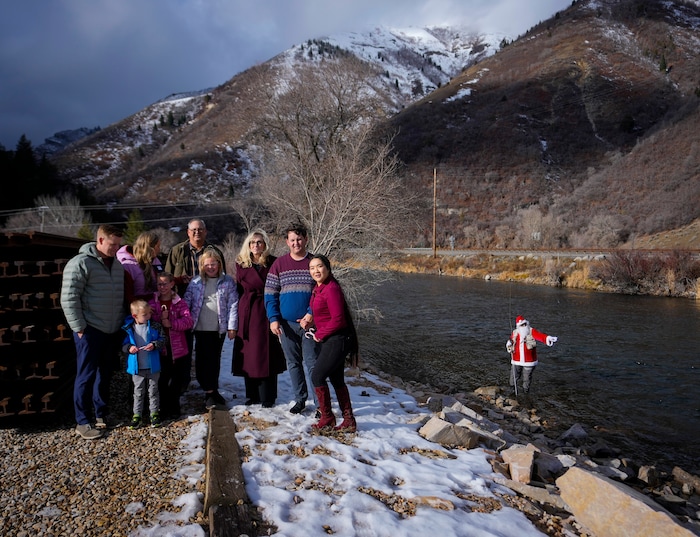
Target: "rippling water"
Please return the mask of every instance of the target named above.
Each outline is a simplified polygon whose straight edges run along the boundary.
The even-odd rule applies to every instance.
[[[577,422],[598,430],[609,443],[623,450],[623,454],[648,463],[676,464],[693,473],[700,473],[700,301],[674,298],[626,296],[508,283],[422,275],[401,275],[397,281],[382,285],[373,300],[385,316],[379,324],[365,323],[359,325],[363,358],[381,369],[405,379],[468,391],[484,385],[507,385],[510,365],[504,346],[517,314],[529,319],[533,327],[560,338],[555,347],[538,346],[539,363],[530,395],[541,414],[565,428]]]

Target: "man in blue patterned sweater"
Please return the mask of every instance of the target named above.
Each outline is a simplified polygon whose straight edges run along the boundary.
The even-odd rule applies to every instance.
[[[265,284],[264,299],[271,332],[280,338],[292,384],[295,400],[290,412],[296,414],[300,413],[304,410],[309,391],[304,369],[305,364],[310,378],[318,353],[318,344],[311,338],[304,337],[306,330],[312,326],[313,320],[309,307],[310,298],[315,284],[309,273],[310,254],[306,250],[308,240],[306,228],[299,224],[293,224],[286,229],[286,243],[290,252],[277,258],[270,268]]]

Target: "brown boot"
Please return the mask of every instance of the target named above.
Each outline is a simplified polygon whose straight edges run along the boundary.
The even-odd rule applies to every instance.
[[[314,388],[318,401],[321,416],[318,422],[312,425],[312,429],[317,430],[328,428],[332,428],[336,425],[336,420],[331,407],[330,391],[328,386]]]
[[[336,394],[343,417],[343,422],[337,427],[334,428],[337,431],[353,433],[356,432],[356,421],[353,414],[349,392],[349,391],[346,385],[341,388],[336,389]]]

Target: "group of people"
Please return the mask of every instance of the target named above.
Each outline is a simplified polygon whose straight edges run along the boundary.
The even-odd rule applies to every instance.
[[[159,258],[161,240],[150,230],[139,235],[132,245],[122,245],[122,231],[113,225],[101,225],[93,242],[84,245],[64,269],[60,301],[76,345],[77,367],[73,395],[77,434],[89,440],[102,437],[107,426],[110,379],[120,364],[118,349],[126,355],[126,371],[133,379],[133,415],[131,429],[145,425],[148,405],[150,426],[160,426],[162,418],[180,415],[180,397],[189,384],[193,353],[195,374],[208,408],[226,402],[218,390],[222,351],[226,336],[233,341],[232,374],[245,378],[246,403],[272,407],[277,399],[277,376],[288,369],[294,393],[292,413],[302,413],[309,395],[305,369],[313,382],[318,420],[313,429],[323,430],[335,426],[327,378],[335,390],[344,419],[337,430],[355,431],[356,425],[344,376],[345,359],[357,357],[357,337],[342,289],[333,276],[328,258],[308,253],[306,229],[297,224],[286,229],[287,254],[277,258],[270,252],[268,235],[258,228],[247,235],[236,258],[235,276],[228,275],[222,251],[206,241],[207,229],[201,218],[188,222],[188,239],[172,247],[163,266]]]

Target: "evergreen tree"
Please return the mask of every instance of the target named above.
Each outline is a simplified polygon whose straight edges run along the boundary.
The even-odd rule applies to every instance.
[[[95,238],[95,233],[88,222],[85,222],[78,232],[78,237],[85,240],[89,241],[93,241]]]
[[[146,230],[146,227],[139,209],[134,209],[129,215],[123,239],[123,243],[133,245],[139,234]]]
[[[19,209],[32,207],[34,200],[40,195],[54,195],[58,191],[57,174],[57,169],[44,157],[38,162],[31,143],[23,134],[17,144],[15,151],[0,150],[0,186],[3,194],[0,203],[0,209]]]

